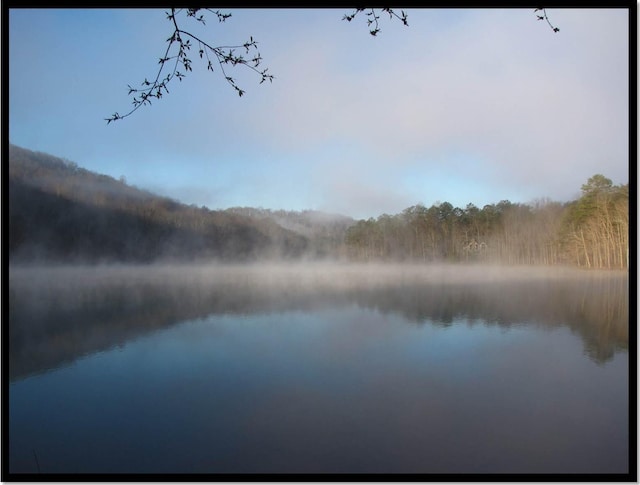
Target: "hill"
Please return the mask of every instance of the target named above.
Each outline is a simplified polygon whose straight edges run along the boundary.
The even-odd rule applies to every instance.
[[[345,252],[344,243],[346,232],[356,221],[350,217],[341,215],[312,210],[295,211],[277,210],[247,207],[234,207],[226,210],[226,212],[247,216],[259,220],[271,220],[280,226],[303,236],[309,240],[310,248],[316,257],[331,257]]]
[[[207,260],[230,261],[248,261],[267,258],[298,258],[315,254],[308,237],[280,226],[273,219],[266,217],[253,217],[229,210],[219,211],[187,205],[126,184],[122,181],[81,168],[76,164],[51,155],[9,145],[9,257],[11,262],[36,262],[49,261],[72,262],[149,262],[161,260],[182,261]]]
[[[51,261],[72,262],[251,261],[268,259],[333,258],[363,261],[480,262],[523,265],[572,265],[596,269],[627,269],[629,265],[629,184],[617,185],[601,174],[595,174],[581,188],[582,194],[579,200],[563,203],[543,199],[531,205],[505,200],[479,208],[470,203],[463,209],[444,202],[428,208],[420,204],[410,207],[395,215],[384,214],[375,219],[355,221],[344,216],[313,211],[301,212],[244,207],[216,210],[186,204],[127,185],[124,181],[89,171],[60,158],[11,145],[9,149],[9,260],[14,263]]]

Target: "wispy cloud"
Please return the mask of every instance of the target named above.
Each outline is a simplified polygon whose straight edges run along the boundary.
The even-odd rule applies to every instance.
[[[167,193],[191,195],[187,202],[238,205],[263,205],[275,208],[287,205],[331,206],[341,211],[373,215],[400,210],[404,204],[452,200],[486,204],[519,194],[523,202],[544,195],[561,201],[574,197],[588,177],[600,171],[618,183],[627,181],[629,160],[628,11],[621,9],[549,9],[559,34],[536,20],[532,9],[409,10],[409,27],[385,20],[379,38],[369,36],[365,24],[341,22],[342,10],[237,11],[228,24],[213,28],[220,38],[244,41],[250,34],[259,40],[264,62],[276,76],[273,84],[259,86],[249,73],[239,74],[248,94],[239,99],[219,75],[197,67],[184,82],[174,85],[169,96],[108,131],[100,123],[118,99],[128,103],[123,86],[148,72],[138,64],[164,45],[163,18],[145,20],[143,35],[117,15],[122,31],[112,48],[100,42],[82,46],[72,28],[61,39],[75,47],[81,62],[68,73],[97,91],[111,93],[99,102],[81,89],[57,91],[55,103],[43,103],[40,113],[27,94],[35,68],[54,79],[65,66],[49,63],[36,44],[20,46],[19,54],[32,63],[12,61],[12,102],[11,123],[18,144],[42,132],[43,146],[28,146],[112,170],[114,160],[127,160],[116,170],[131,179],[125,164],[129,162],[137,180],[166,179]],[[108,68],[119,72],[113,80],[89,63],[88,58],[100,59],[108,53]],[[194,188],[187,191],[171,188],[171,172],[181,186]],[[60,119],[52,126],[56,136],[47,136],[46,120]],[[482,193],[494,199],[473,201],[467,197]],[[96,126],[86,123],[88,115],[96,117]]]

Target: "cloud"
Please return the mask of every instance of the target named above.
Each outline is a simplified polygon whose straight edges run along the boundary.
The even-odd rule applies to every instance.
[[[313,178],[314,185],[321,201],[319,208],[326,211],[346,214],[356,218],[364,218],[375,217],[385,212],[390,213],[396,213],[416,202],[410,193],[403,193],[401,175],[393,172],[385,167],[378,166],[375,160],[370,163],[357,162],[347,163],[343,158],[328,163],[316,172]]]
[[[84,11],[37,12],[21,17],[12,13],[11,110],[12,142],[72,159],[92,170],[125,177],[140,186],[164,188],[163,193],[185,195],[186,202],[292,208],[325,206],[349,214],[365,216],[397,211],[418,202],[453,201],[488,203],[507,198],[524,202],[544,195],[560,201],[573,198],[590,175],[601,172],[618,183],[628,181],[629,69],[628,11],[624,9],[548,9],[553,22],[562,29],[556,35],[528,9],[409,10],[409,28],[383,18],[378,38],[370,37],[365,21],[348,23],[340,20],[345,11],[296,9],[255,11],[239,9],[227,23],[210,25],[207,35],[226,43],[244,42],[252,34],[258,41],[265,65],[277,78],[261,86],[251,72],[233,71],[247,93],[239,99],[217,69],[212,75],[194,57],[194,70],[183,82],[170,85],[170,95],[107,129],[102,118],[129,105],[125,86],[150,75],[170,33],[163,14],[114,10],[110,16]],[[37,47],[51,31],[61,45],[73,45],[74,63],[57,64]],[[87,19],[102,33],[118,28],[119,35],[79,43],[75,27]],[[77,79],[74,90],[66,85],[44,103],[38,82],[53,79],[58,87],[66,75]],[[473,200],[476,194],[493,194],[494,200]]]
[[[527,10],[505,11],[485,10],[447,29],[447,40],[429,48],[421,47],[434,41],[434,35],[424,34],[418,24],[408,40],[389,39],[392,48],[404,47],[397,56],[382,47],[379,60],[359,73],[346,68],[331,40],[313,31],[298,43],[293,55],[297,63],[281,66],[284,87],[274,93],[272,101],[276,118],[269,121],[259,116],[253,122],[273,149],[306,151],[337,139],[362,148],[362,158],[385,160],[398,170],[422,156],[426,161],[442,159],[442,155],[464,152],[486,162],[485,170],[504,184],[538,191],[538,195],[566,198],[595,171],[611,172],[618,178],[628,162],[626,123],[628,119],[626,51],[623,15],[610,11],[555,11],[554,22],[563,27],[556,35]],[[383,45],[387,39],[375,39]]]

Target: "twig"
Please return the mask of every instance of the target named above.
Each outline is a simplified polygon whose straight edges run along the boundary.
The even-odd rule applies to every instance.
[[[367,16],[367,24],[370,29],[369,32],[372,36],[376,36],[380,31],[379,23],[378,21],[380,17],[377,13],[375,8],[369,8],[365,15]],[[401,11],[401,15],[398,15],[392,8],[382,8],[381,10],[389,14],[390,19],[397,18],[406,26],[408,26],[407,15],[404,11]],[[345,14],[342,20],[346,20],[350,22],[361,12],[365,11],[365,8],[359,7],[349,15]],[[371,28],[372,24],[374,28]]]
[[[171,36],[167,39],[168,45],[163,57],[159,59],[160,66],[153,81],[144,80],[139,88],[134,88],[129,85],[129,95],[134,94],[133,103],[134,107],[127,114],[121,115],[117,112],[105,120],[108,124],[112,121],[120,120],[131,115],[142,106],[147,104],[151,105],[151,98],[160,99],[163,95],[163,91],[168,94],[167,84],[176,77],[180,82],[187,72],[192,71],[191,61],[187,53],[192,47],[191,38],[198,43],[198,53],[201,60],[206,53],[207,65],[207,70],[214,71],[213,64],[209,55],[209,51],[214,54],[224,78],[236,91],[241,97],[245,91],[240,89],[233,78],[225,72],[224,64],[242,65],[257,73],[260,77],[260,84],[267,80],[271,82],[275,76],[267,73],[268,68],[260,71],[258,67],[262,59],[259,52],[251,59],[246,59],[241,55],[234,54],[235,49],[245,49],[247,55],[252,48],[257,50],[257,43],[253,38],[241,45],[231,46],[212,46],[195,35],[179,27],[177,20],[177,15],[184,10],[172,8],[170,12],[166,13],[168,19],[172,22],[174,30]],[[205,10],[215,14],[220,22],[223,22],[232,15],[209,9],[189,8],[186,15],[205,25],[204,15],[195,15],[201,10]],[[162,79],[162,74],[165,69],[167,61],[175,60],[172,70]],[[170,55],[171,49],[175,42],[178,46],[178,51],[176,55]],[[177,70],[181,63],[184,69],[184,73]],[[183,36],[187,38],[183,41]]]
[[[534,14],[535,12],[538,20],[546,20],[546,21],[552,30],[557,33],[560,29],[552,25],[547,15],[546,10],[545,8],[539,7],[534,10]],[[541,11],[542,15],[536,13],[540,11]]]

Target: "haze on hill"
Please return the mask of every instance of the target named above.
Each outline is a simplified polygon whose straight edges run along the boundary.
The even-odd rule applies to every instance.
[[[628,267],[628,184],[615,186],[606,176],[597,173],[582,186],[582,195],[578,200],[561,203],[542,198],[531,204],[512,203],[506,199],[480,208],[471,203],[462,209],[444,201],[428,208],[419,204],[407,208],[400,213],[356,221],[348,216],[311,211],[291,211],[244,207],[215,210],[186,204],[128,185],[123,176],[119,180],[83,169],[75,163],[47,154],[9,145],[9,254],[11,263],[64,262],[68,263],[188,261],[229,262],[271,260],[307,260],[486,263],[526,265],[570,265],[589,268],[624,269]]]

